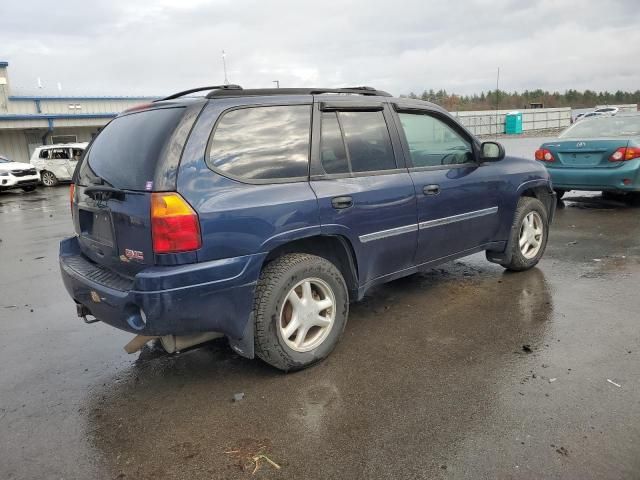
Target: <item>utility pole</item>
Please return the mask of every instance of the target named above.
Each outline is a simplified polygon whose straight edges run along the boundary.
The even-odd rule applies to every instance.
[[[226,60],[226,54],[224,50],[222,50],[222,58],[224,74],[224,84],[228,86],[229,82],[227,75]]]
[[[276,88],[280,88],[280,85],[279,80],[273,80],[275,81],[271,81],[276,85]]]

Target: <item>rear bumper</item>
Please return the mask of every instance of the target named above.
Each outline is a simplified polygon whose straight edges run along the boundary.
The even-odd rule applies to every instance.
[[[604,190],[635,191],[640,191],[640,160],[633,160],[625,162],[621,162],[620,166],[609,168],[597,168],[593,167],[589,168],[547,168],[553,182],[554,188],[566,190],[593,190],[597,191]]]
[[[63,282],[67,290],[76,303],[85,306],[96,319],[120,329],[137,334],[153,336],[170,335],[182,335],[200,332],[219,332],[237,340],[244,336],[251,313],[255,287],[264,255],[261,254],[172,267],[152,267],[141,272],[132,279],[121,277],[107,271],[103,271],[81,254],[76,236],[61,242],[59,260]]]

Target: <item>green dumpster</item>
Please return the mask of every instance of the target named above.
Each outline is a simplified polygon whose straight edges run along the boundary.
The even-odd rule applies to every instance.
[[[523,130],[522,127],[522,112],[511,112],[506,114],[505,119],[505,134],[521,134]]]

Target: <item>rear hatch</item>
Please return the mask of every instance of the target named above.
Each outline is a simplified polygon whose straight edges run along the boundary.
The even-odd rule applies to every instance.
[[[628,140],[623,138],[615,139],[587,139],[583,140],[575,139],[571,139],[545,143],[540,147],[543,149],[548,149],[553,155],[556,161],[547,163],[546,166],[550,168],[561,168],[565,167],[570,168],[614,168],[619,166],[621,162],[611,162],[610,158],[618,148],[628,146]]]
[[[151,192],[158,190],[175,190],[175,173],[182,147],[175,142],[184,144],[187,134],[180,135],[181,130],[190,130],[190,125],[183,129],[185,107],[147,109],[119,116],[107,125],[93,141],[75,175],[75,201],[72,207],[74,225],[82,252],[93,261],[122,275],[131,277],[147,266],[155,263],[153,251],[150,218]],[[167,157],[175,154],[177,149],[179,158],[167,161]]]

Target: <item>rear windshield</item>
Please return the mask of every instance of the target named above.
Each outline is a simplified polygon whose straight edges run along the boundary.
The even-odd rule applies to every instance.
[[[80,169],[78,181],[81,185],[104,182],[116,188],[131,190],[151,190],[158,160],[167,141],[178,124],[185,108],[180,107],[149,110],[118,117],[106,126],[94,140]]]
[[[618,137],[627,137],[640,135],[640,115],[636,116],[595,117],[583,120],[570,127],[559,135],[560,138],[595,138]]]

